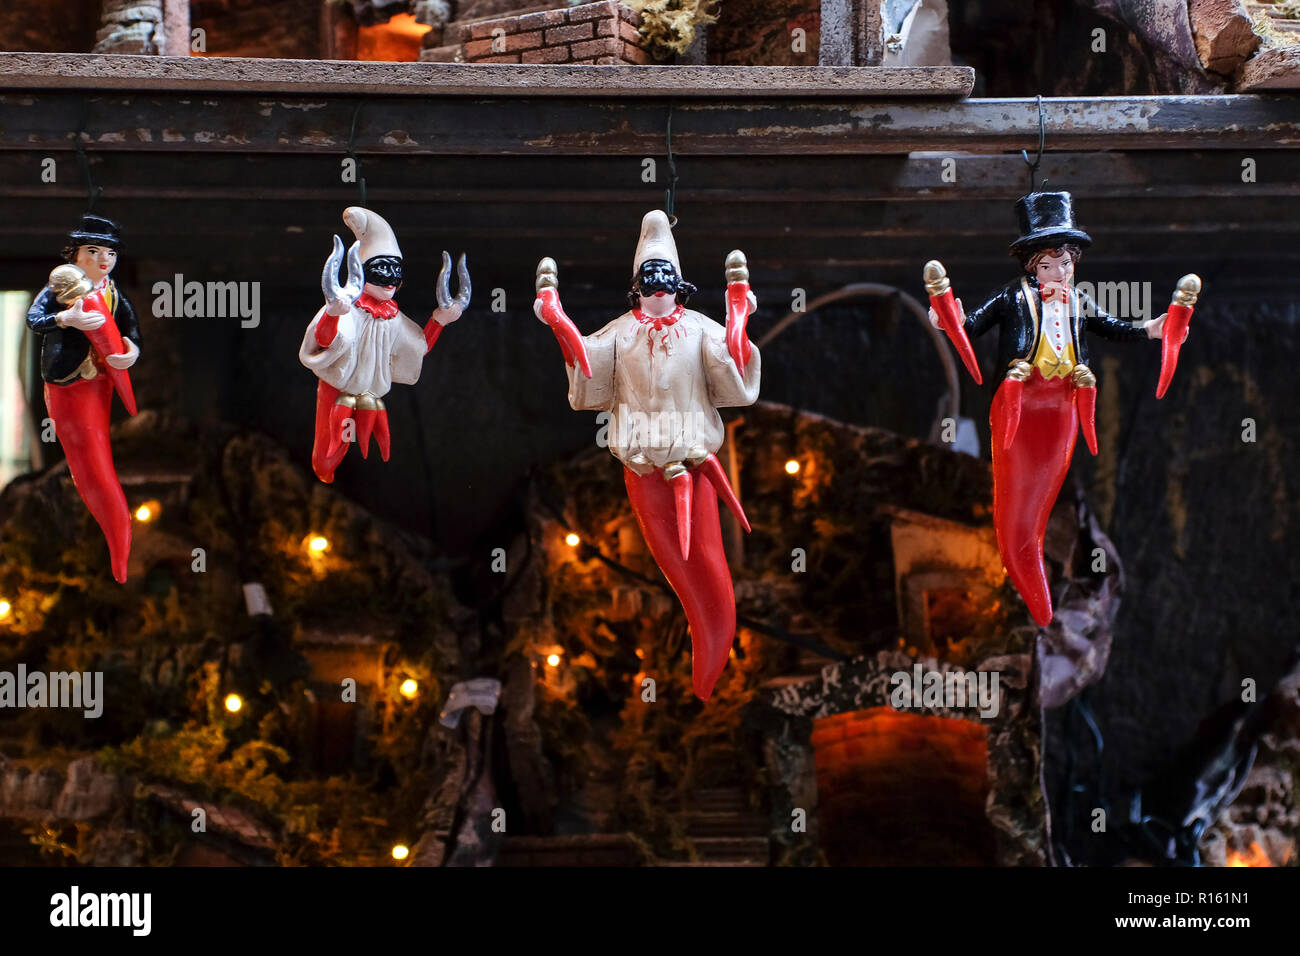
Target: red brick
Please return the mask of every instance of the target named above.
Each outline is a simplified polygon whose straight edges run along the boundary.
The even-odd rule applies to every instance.
[[[590,61],[595,65],[623,65],[621,60],[619,58],[612,56],[602,56]]]
[[[618,21],[612,18],[606,18],[594,21],[595,31],[595,36],[599,37],[616,35],[616,25]]]
[[[569,48],[566,44],[552,47],[544,47],[540,49],[526,51],[521,54],[521,63],[558,63],[567,62],[570,58]]]
[[[622,59],[628,63],[639,64],[648,64],[652,61],[650,55],[639,47],[630,43],[624,42],[622,45]]]
[[[617,4],[605,0],[605,2],[586,4],[568,9],[568,22],[574,23],[597,19],[604,17],[613,18],[617,16]]]
[[[496,56],[480,57],[471,61],[475,63],[520,63],[520,54],[516,53]]]
[[[519,25],[519,29],[528,30],[543,29],[547,27],[559,25],[567,22],[568,9],[557,9],[528,14],[514,19]]]
[[[465,58],[475,60],[488,56],[507,51],[493,49],[494,39],[473,40],[465,45]]]
[[[642,17],[641,13],[631,8],[620,3],[616,3],[615,8],[619,19],[638,27],[642,24]]]
[[[496,19],[467,24],[470,39],[491,38],[496,30],[500,29],[507,35],[520,31],[519,21],[515,19]]]
[[[549,46],[558,43],[567,43],[572,41],[587,40],[594,36],[592,22],[575,24],[551,28],[545,31],[545,45]]]
[[[642,38],[639,29],[634,25],[626,21],[620,20],[618,23],[618,34],[620,38],[630,43],[637,44],[642,43]]]
[[[618,47],[619,41],[612,38],[601,38],[571,44],[571,49],[574,59],[599,57],[604,56],[612,56],[617,57],[620,51]]]
[[[539,30],[507,36],[506,41],[506,52],[512,52],[530,50],[543,46],[543,32]]]

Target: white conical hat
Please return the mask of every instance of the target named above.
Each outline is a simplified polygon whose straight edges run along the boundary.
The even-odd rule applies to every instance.
[[[668,217],[662,210],[653,210],[644,216],[634,259],[633,276],[637,274],[644,262],[651,259],[661,259],[669,261],[681,276],[681,268],[677,248],[673,237]]]
[[[376,256],[402,256],[393,230],[385,219],[373,211],[357,206],[350,206],[343,212],[343,220],[360,242],[360,257],[363,263]]]

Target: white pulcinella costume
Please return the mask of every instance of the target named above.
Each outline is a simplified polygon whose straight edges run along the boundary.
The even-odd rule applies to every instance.
[[[643,475],[669,464],[718,452],[726,433],[717,408],[752,405],[758,398],[761,369],[758,349],[754,347],[742,377],[728,351],[724,326],[693,310],[683,309],[678,318],[642,319],[630,310],[595,333],[583,337],[593,375],[588,379],[576,365],[568,368],[570,406],[576,410],[609,411],[608,436],[610,452],[636,474]],[[667,259],[681,275],[677,251],[666,215],[656,210],[645,217],[633,264],[633,274],[649,259]]]
[[[393,383],[416,384],[428,346],[424,330],[397,308],[392,300],[375,301],[363,294],[338,321],[337,333],[327,347],[322,348],[317,341],[316,331],[326,312],[323,305],[304,334],[299,354],[301,363],[324,381],[346,395],[369,394],[380,399],[389,392]],[[360,257],[363,262],[375,256],[402,256],[393,231],[380,215],[358,207],[351,207],[344,213],[344,220],[360,243]]]

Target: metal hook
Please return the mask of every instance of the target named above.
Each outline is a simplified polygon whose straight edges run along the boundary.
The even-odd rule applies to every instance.
[[[665,192],[665,212],[669,219],[670,228],[676,226],[677,220],[675,213],[675,200],[678,177],[672,147],[672,122],[673,104],[669,103],[666,131],[666,146],[670,177],[669,185]]]
[[[83,103],[82,119],[75,136],[75,150],[86,182],[87,194],[86,215],[92,213],[96,202],[102,192],[102,187],[96,187],[93,178],[89,158],[82,141],[88,122],[90,106],[88,100]]]
[[[1036,157],[1031,163],[1026,150],[1021,150],[1022,159],[1028,167],[1029,187],[1029,192],[1032,193],[1045,184],[1046,180],[1036,186],[1035,177],[1041,163],[1045,142],[1045,115],[1042,104],[1042,96],[1040,93],[1037,97],[1037,105],[1039,121],[1039,138]]]
[[[365,101],[358,100],[352,117],[347,150],[347,154],[353,161],[357,179],[359,194],[359,205],[365,208],[367,196],[366,180],[361,174],[361,162],[355,152],[356,131],[360,114]]]

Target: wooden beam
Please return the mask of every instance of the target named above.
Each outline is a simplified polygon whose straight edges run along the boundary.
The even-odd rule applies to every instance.
[[[88,149],[150,152],[345,153],[357,99],[344,97],[291,98],[229,94],[99,93],[30,90],[0,94],[0,149],[67,150],[85,116]],[[673,104],[673,147],[678,155],[898,154],[916,151],[1007,152],[1036,142],[1038,110],[1032,100],[927,101],[842,99],[684,100]],[[356,148],[362,154],[423,155],[610,155],[663,157],[669,100],[609,97],[481,98],[449,97],[393,97],[366,99],[358,124]],[[1044,100],[1050,149],[1255,150],[1300,146],[1300,100],[1283,96],[1176,96]]]
[[[872,97],[957,97],[970,95],[975,77],[970,67],[933,67],[856,69],[851,67],[629,66],[602,66],[377,62],[216,57],[108,56],[77,54],[1,53],[0,58],[0,88],[265,93],[319,97],[323,95],[565,97],[781,98]],[[345,53],[346,38],[334,41],[336,51]]]

